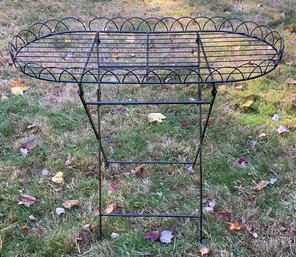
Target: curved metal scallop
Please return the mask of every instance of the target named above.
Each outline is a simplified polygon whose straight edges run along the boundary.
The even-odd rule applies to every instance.
[[[140,80],[138,76],[134,73],[134,70],[126,70],[126,74],[124,75],[122,79],[122,83],[130,83],[134,81],[135,79],[140,85]]]

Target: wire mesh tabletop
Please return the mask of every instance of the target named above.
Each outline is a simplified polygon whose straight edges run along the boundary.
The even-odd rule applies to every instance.
[[[36,23],[27,30],[22,31],[14,37],[9,46],[10,52],[16,66],[24,73],[32,77],[44,80],[60,82],[139,84],[182,84],[234,82],[256,78],[264,75],[275,69],[282,57],[284,46],[283,40],[279,34],[264,26],[260,26],[253,22],[244,22],[238,19],[214,18],[185,18],[178,19],[170,18],[144,20],[139,18],[126,19],[120,18],[109,19],[101,18],[96,18],[90,21],[86,27],[78,18],[68,18],[58,21],[52,20],[45,23]]]

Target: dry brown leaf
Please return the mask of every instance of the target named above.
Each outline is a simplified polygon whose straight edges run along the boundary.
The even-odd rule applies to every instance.
[[[265,180],[261,180],[258,184],[255,185],[253,190],[256,191],[260,191],[266,187],[270,182]]]
[[[21,231],[28,233],[30,232],[29,228],[26,226],[22,226],[21,229]]]
[[[53,178],[52,176],[52,181],[59,184],[63,184],[64,182],[63,176],[63,172],[58,172]]]
[[[296,84],[296,80],[292,78],[288,78],[286,81],[287,84],[294,85]]]
[[[223,85],[218,86],[218,91],[222,91],[227,89],[226,85],[223,84]]]
[[[208,255],[209,253],[209,249],[207,247],[203,246],[200,250],[201,256]]]
[[[130,173],[132,174],[130,175],[142,175],[143,174],[145,165],[143,164],[139,166],[138,166],[133,169],[132,169]]]
[[[116,53],[112,53],[109,55],[113,58],[118,58],[118,54]]]
[[[122,207],[116,204],[110,204],[110,206],[109,204],[105,210],[105,213],[108,214],[113,213],[111,212],[116,213],[121,213],[123,209]]]
[[[23,95],[23,90],[22,92],[21,88],[17,87],[12,87],[11,90],[11,94],[15,96]]]
[[[251,107],[253,103],[253,100],[250,100],[246,102],[241,106],[243,109],[247,109]]]
[[[295,30],[294,29],[293,27],[287,27],[287,31],[291,33]]]
[[[262,139],[266,138],[267,134],[265,133],[261,133],[257,136],[261,139]]]
[[[11,93],[16,96],[19,95],[23,95],[23,93],[29,89],[29,87],[25,85],[25,83],[18,81],[14,81],[10,84],[11,88]]]
[[[160,231],[158,230],[154,230],[154,231],[146,233],[144,237],[152,242],[154,242],[159,241],[160,235]]]
[[[150,123],[155,122],[163,122],[163,119],[167,118],[162,114],[160,113],[150,113],[148,116],[148,120]]]
[[[234,223],[228,223],[229,227],[230,230],[233,231],[240,231],[242,228],[240,224]]]
[[[36,202],[36,198],[32,196],[26,194],[22,194],[20,195],[21,201],[17,204],[21,205],[25,205],[26,207],[30,207],[32,205]]]
[[[108,214],[112,213],[115,207],[115,205],[114,204],[110,204],[110,206],[109,204],[105,210],[105,213]]]
[[[66,200],[63,204],[64,207],[68,209],[70,209],[74,207],[79,207],[80,203],[80,201],[78,200]]]
[[[11,88],[17,87],[21,89],[23,91],[25,91],[29,89],[29,88],[24,82],[16,81],[12,81],[10,85]]]
[[[32,150],[37,146],[37,142],[34,140],[30,140],[26,142],[26,149],[30,151],[31,150]]]
[[[278,134],[281,134],[289,132],[289,130],[284,126],[280,126],[277,130]]]
[[[176,166],[175,165],[171,165],[169,166],[168,166],[167,170],[169,174],[171,174],[175,172],[176,170]]]

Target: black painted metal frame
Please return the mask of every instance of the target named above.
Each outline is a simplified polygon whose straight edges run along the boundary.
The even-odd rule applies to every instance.
[[[79,89],[78,93],[98,142],[99,146],[99,233],[102,237],[102,217],[106,216],[119,217],[167,217],[199,219],[199,236],[201,244],[203,239],[203,171],[202,154],[203,142],[217,92],[216,83],[243,81],[260,77],[274,70],[282,58],[284,47],[284,42],[280,35],[267,27],[251,21],[245,21],[220,17],[209,18],[205,17],[183,17],[179,19],[168,17],[162,19],[152,18],[144,19],[136,17],[128,19],[122,18],[96,18],[90,21],[87,26],[79,19],[70,17],[60,20],[52,20],[42,23],[33,24],[28,30],[21,31],[9,44],[9,51],[16,67],[29,76],[43,80],[78,84]],[[183,161],[123,160],[109,160],[103,148],[101,136],[101,107],[109,105],[197,105],[200,122],[202,118],[204,105],[208,107],[204,125],[199,124],[199,143],[193,162]],[[182,214],[160,213],[150,214],[128,213],[102,213],[102,166],[103,160],[108,168],[110,164],[149,164],[172,165],[188,165],[192,171],[198,162],[200,185],[199,214]],[[196,99],[160,101],[156,100],[148,101],[103,101],[101,84],[124,84],[157,85],[192,84],[196,85]],[[85,99],[84,83],[97,84],[96,99],[90,101]],[[211,99],[203,100],[203,86],[206,84],[211,86]],[[97,124],[93,118],[90,110],[90,106],[97,106]]]

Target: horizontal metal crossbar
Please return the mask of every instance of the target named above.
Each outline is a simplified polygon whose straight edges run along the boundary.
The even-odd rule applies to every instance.
[[[152,164],[169,165],[192,165],[195,163],[193,162],[183,162],[165,161],[144,161],[138,160],[140,161],[135,161],[125,160],[127,161],[121,160],[108,160],[108,163],[111,164],[116,164],[114,163],[121,164]]]
[[[93,101],[85,102],[86,105],[164,105],[169,104],[167,105],[174,104],[211,104],[211,101],[204,101],[192,100],[185,101],[185,100],[183,101],[168,101],[164,102],[160,101],[132,101],[114,102],[103,102]]]
[[[154,218],[153,217],[157,218],[161,217],[166,218],[166,217],[177,218],[193,218],[197,219],[200,218],[200,215],[195,215],[187,214],[189,215],[179,214],[145,214],[127,213],[126,214],[120,213],[101,213],[101,216],[116,217],[150,217]]]

